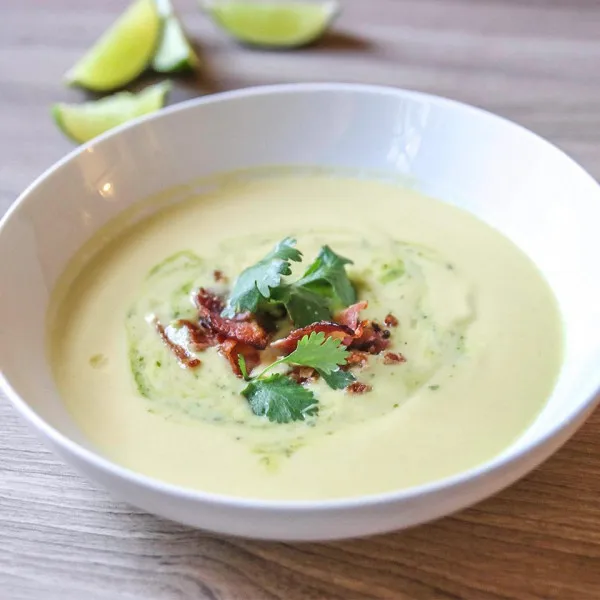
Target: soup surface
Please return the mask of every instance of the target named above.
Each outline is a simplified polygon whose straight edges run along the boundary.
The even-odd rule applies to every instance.
[[[49,350],[57,385],[72,416],[87,437],[105,456],[134,470],[181,486],[254,498],[313,499],[354,496],[417,485],[465,470],[493,457],[516,439],[535,418],[551,392],[560,364],[563,339],[560,320],[551,291],[531,261],[507,239],[466,212],[390,183],[309,173],[274,173],[269,175],[221,177],[209,192],[160,210],[132,225],[125,218],[108,225],[76,257],[57,286],[49,313]],[[186,356],[202,363],[186,369],[157,330],[157,323],[199,319],[193,296],[200,287],[226,297],[240,272],[263,258],[286,235],[295,238],[304,262],[293,262],[288,281],[300,276],[325,245],[353,263],[343,265],[359,301],[369,301],[360,318],[381,326],[386,351],[362,353],[363,363],[346,371],[362,385],[358,388],[332,389],[316,371],[300,385],[316,400],[298,419],[281,422],[260,415],[242,393],[249,384],[234,373],[220,346],[196,348]],[[278,357],[267,349],[252,376]],[[180,328],[166,331],[175,342]]]

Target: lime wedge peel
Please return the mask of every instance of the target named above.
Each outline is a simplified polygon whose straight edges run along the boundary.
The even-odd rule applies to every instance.
[[[57,104],[52,107],[52,114],[57,125],[68,137],[77,142],[82,143],[88,141],[112,128],[138,117],[151,113],[163,107],[167,94],[171,88],[171,83],[167,81],[150,86],[138,93],[120,92],[95,101],[78,104]]]
[[[179,20],[173,10],[170,0],[155,0],[158,11],[163,22],[161,38],[158,48],[152,60],[152,67],[155,72],[168,73],[194,69],[198,67],[200,62],[198,57],[187,38]]]
[[[155,52],[160,35],[161,22],[155,0],[135,0],[119,18],[100,38],[96,43],[72,68],[65,76],[66,82],[98,92],[108,92],[122,87],[140,75],[148,66]]]
[[[306,45],[316,40],[323,34],[340,11],[340,6],[337,0],[279,2],[275,1],[213,0],[200,0],[201,5],[214,21],[232,37],[241,43],[269,48],[291,48]]]

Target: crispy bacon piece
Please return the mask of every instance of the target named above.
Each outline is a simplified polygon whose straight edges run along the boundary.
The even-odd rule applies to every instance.
[[[348,307],[336,315],[335,320],[336,322],[344,324],[353,330],[353,336],[344,340],[344,344],[349,347],[364,348],[354,343],[355,340],[360,339],[363,335],[364,329],[369,325],[370,321],[366,320],[359,320],[359,315],[362,310],[366,309],[368,305],[368,301],[361,301]]]
[[[368,361],[368,354],[364,352],[356,350],[351,351],[346,360],[346,364],[345,366],[349,367],[356,366],[360,368],[364,367]]]
[[[386,352],[384,355],[383,363],[386,365],[398,364],[406,362],[406,358],[400,353]]]
[[[399,323],[398,319],[393,315],[390,313],[385,317],[384,322],[384,324],[388,327],[397,327]]]
[[[369,392],[372,390],[372,386],[362,383],[358,381],[353,382],[353,383],[346,387],[346,391],[351,394],[361,394]]]
[[[390,331],[381,329],[378,323],[367,320],[359,320],[360,312],[368,307],[367,301],[361,301],[350,306],[336,316],[335,320],[348,326],[354,331],[352,338],[344,341],[348,348],[353,351],[347,359],[347,366],[356,365],[362,367],[367,363],[367,354],[378,354],[389,346]],[[363,393],[371,390],[370,386],[356,382],[349,387],[355,387],[349,393]],[[387,315],[386,320],[390,318],[395,319],[392,315]]]
[[[308,383],[317,380],[319,377],[319,373],[314,369],[310,367],[302,366],[295,366],[286,374],[295,381],[300,384]]]
[[[230,338],[258,349],[263,349],[267,347],[269,340],[269,335],[259,324],[254,321],[240,321],[224,318],[217,314],[213,313],[209,313],[205,316],[201,316],[199,321],[201,326],[215,334],[220,335],[226,338]]]
[[[250,372],[260,363],[260,354],[258,350],[252,346],[238,341],[234,339],[227,339],[219,345],[219,352],[228,360],[235,375],[241,378],[242,374],[239,364],[239,355],[242,355],[245,359],[247,371]]]
[[[308,326],[293,330],[287,337],[271,343],[271,348],[275,349],[280,354],[285,355],[289,354],[295,350],[298,343],[304,336],[309,335],[314,332],[319,333],[324,332],[326,337],[332,337],[341,339],[343,344],[347,337],[351,339],[354,335],[354,331],[350,328],[342,324],[325,321],[321,321]]]
[[[202,316],[204,312],[220,314],[224,307],[224,303],[223,299],[209,290],[204,288],[200,288],[194,297],[194,302]]]
[[[174,325],[179,328],[185,328],[190,342],[190,348],[194,351],[200,352],[205,350],[209,347],[217,345],[223,340],[217,335],[199,326],[198,324],[186,319],[182,319],[175,321]]]
[[[164,343],[173,353],[182,367],[192,369],[201,365],[201,361],[182,346],[174,342],[168,334],[165,328],[155,315],[149,319],[149,321],[155,328]]]
[[[220,314],[224,306],[222,299],[204,288],[200,288],[195,297],[195,301],[199,314],[199,323],[202,328],[225,338],[232,338],[242,343],[261,349],[265,349],[269,341],[269,333],[246,313],[238,315],[232,319],[224,318]]]
[[[368,305],[368,301],[361,301],[348,307],[339,313],[334,318],[335,322],[346,326],[355,331],[359,325],[359,315],[362,310],[366,309]]]
[[[379,354],[389,346],[389,342],[390,332],[381,328],[376,322],[366,321],[362,321],[360,335],[356,336],[349,346],[350,349],[355,349],[362,350],[371,354]]]

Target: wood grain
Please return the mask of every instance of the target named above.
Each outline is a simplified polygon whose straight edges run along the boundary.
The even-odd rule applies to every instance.
[[[560,452],[530,476],[499,495],[457,515],[406,532],[349,542],[296,545],[251,542],[215,537],[164,521],[112,501],[103,490],[94,488],[43,448],[2,398],[0,408],[0,599],[5,600],[360,599],[365,598],[499,600],[597,600],[600,596],[600,412],[596,414]],[[285,81],[340,80],[391,84],[446,95],[490,109],[519,122],[555,142],[600,177],[600,2],[591,0],[347,0],[335,30],[317,46],[294,52],[261,52],[238,48],[201,15],[191,0],[176,3],[192,36],[198,41],[204,65],[199,78],[179,81],[174,100],[225,89]],[[30,181],[73,147],[53,126],[47,111],[51,102],[84,98],[83,92],[63,88],[59,78],[125,6],[120,0],[0,1],[0,211],[4,211]]]

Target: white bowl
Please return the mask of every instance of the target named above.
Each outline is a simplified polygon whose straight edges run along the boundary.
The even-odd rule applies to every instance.
[[[407,527],[456,511],[507,486],[539,464],[569,438],[598,401],[600,353],[600,189],[596,182],[560,150],[523,128],[475,108],[428,95],[383,87],[336,84],[301,84],[249,89],[206,97],[178,105],[124,127],[75,150],[30,186],[7,214],[0,227],[0,358],[2,386],[17,409],[50,447],[82,473],[105,486],[118,497],[161,516],[215,532],[277,540],[322,540],[371,534]],[[104,458],[84,438],[65,409],[54,384],[45,353],[44,324],[49,295],[61,271],[80,246],[105,223],[134,202],[159,191],[208,174],[246,167],[281,164],[326,166],[400,173],[409,176],[422,191],[470,211],[508,236],[532,258],[548,280],[558,300],[565,326],[565,358],[557,385],[545,409],[523,436],[493,460],[450,478],[406,490],[345,500],[288,502],[234,498],[180,488],[128,470]]]

